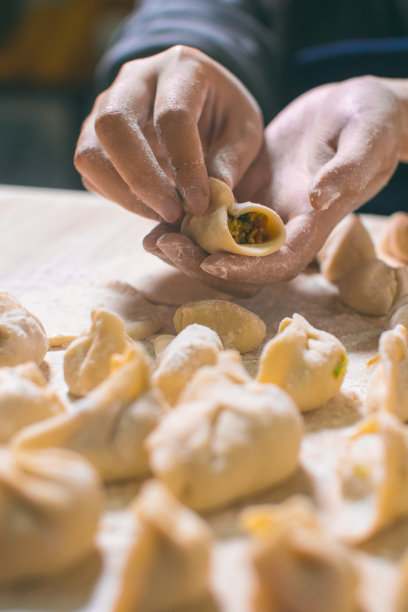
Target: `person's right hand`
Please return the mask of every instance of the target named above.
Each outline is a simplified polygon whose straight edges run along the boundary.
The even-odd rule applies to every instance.
[[[234,188],[257,156],[263,142],[263,122],[261,112],[255,100],[238,79],[222,66],[199,51],[188,47],[177,46],[155,56],[131,61],[124,64],[113,84],[98,97],[90,114],[84,123],[77,145],[75,164],[86,188],[120,204],[126,208],[140,215],[173,223],[177,222],[186,210],[199,215],[204,213],[209,203],[208,175],[216,177]]]

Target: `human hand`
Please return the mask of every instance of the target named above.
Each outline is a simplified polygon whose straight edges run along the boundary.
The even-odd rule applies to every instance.
[[[174,223],[180,219],[184,210],[197,214],[205,212],[209,202],[208,174],[224,181],[232,188],[237,184],[259,152],[263,139],[263,120],[257,103],[236,77],[223,67],[198,50],[182,46],[177,46],[155,56],[127,62],[110,88],[99,96],[81,131],[75,156],[75,164],[87,188],[104,196],[141,215]]]
[[[196,246],[193,252],[186,238],[173,233],[156,232],[155,246],[147,239],[148,246],[160,249],[170,261],[185,272],[211,284],[211,278],[224,281],[223,290],[234,292],[231,283],[250,283],[251,287],[290,279],[298,274],[313,258],[333,228],[345,215],[359,207],[375,195],[388,182],[403,154],[401,106],[397,96],[385,80],[373,77],[362,77],[335,84],[330,84],[312,90],[295,100],[272,121],[266,131],[267,149],[259,154],[257,162],[250,167],[235,191],[238,201],[253,200],[269,205],[280,214],[286,224],[287,238],[283,248],[267,257],[259,258],[223,253],[217,253],[209,256]],[[272,175],[269,184],[260,188],[261,183],[259,179],[268,164]],[[182,253],[188,253],[188,262]]]

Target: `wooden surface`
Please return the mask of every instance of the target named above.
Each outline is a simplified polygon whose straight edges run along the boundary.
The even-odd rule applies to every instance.
[[[106,295],[116,303],[120,312],[135,312],[141,303],[141,290],[149,309],[163,318],[163,332],[173,332],[172,316],[177,305],[188,301],[217,295],[198,283],[186,279],[163,263],[142,251],[141,240],[155,223],[135,216],[108,202],[85,193],[10,187],[0,187],[0,225],[1,229],[0,288],[14,293],[41,318],[49,334],[63,332],[68,328],[79,331],[88,326],[90,309],[94,303],[103,303]],[[236,520],[240,510],[248,503],[277,502],[294,493],[302,493],[311,498],[322,513],[331,494],[336,458],[349,427],[362,418],[364,397],[368,376],[366,360],[376,352],[379,335],[386,325],[386,319],[360,316],[341,304],[334,289],[315,270],[311,269],[290,282],[267,288],[253,298],[236,301],[263,317],[268,327],[267,339],[274,335],[282,318],[298,311],[314,325],[337,335],[346,346],[350,360],[348,372],[340,394],[323,407],[305,415],[305,433],[298,472],[283,485],[206,517],[213,528],[217,541],[214,551],[211,578],[212,597],[203,603],[203,609],[224,612],[250,612],[251,575],[246,559],[246,543],[238,529]],[[139,483],[128,483],[107,488],[107,510],[98,539],[98,550],[92,557],[63,576],[17,589],[0,591],[0,611],[24,611],[109,612],[129,535],[129,527],[125,507],[137,492]],[[408,545],[408,524],[403,521],[358,550],[357,554],[362,570],[361,609],[367,612],[392,612],[392,599],[398,561]],[[66,394],[62,373],[63,350],[49,352],[44,367],[51,384]],[[260,349],[244,356],[249,369],[255,368]],[[367,218],[366,222],[379,234],[383,225],[381,218]]]

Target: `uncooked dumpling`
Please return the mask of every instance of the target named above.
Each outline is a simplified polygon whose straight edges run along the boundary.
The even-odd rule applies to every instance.
[[[209,178],[210,194],[210,206],[204,215],[196,216],[189,214],[185,216],[181,228],[181,232],[192,238],[205,250],[209,253],[224,251],[252,256],[266,256],[278,250],[284,243],[286,236],[284,224],[278,214],[268,207],[253,202],[236,203],[231,190],[225,183],[214,178]]]
[[[305,498],[293,497],[279,505],[250,507],[241,513],[241,524],[252,535],[251,550],[251,559],[256,578],[254,597],[254,609],[264,611],[312,612],[354,612],[357,608],[357,576],[351,557],[351,552],[332,538],[321,526],[310,504]]]
[[[370,236],[358,216],[351,214],[344,218],[333,230],[317,256],[320,266],[321,273],[330,282],[335,282],[355,267],[367,259],[375,257],[375,248]]]
[[[138,497],[130,509],[136,522],[136,535],[127,556],[117,599],[111,612],[128,612],[133,609],[145,612],[161,612],[184,609],[187,604],[194,610],[194,603],[201,598],[207,589],[210,552],[212,537],[208,527],[202,519],[183,506],[158,482],[152,481],[144,485]]]
[[[273,383],[285,390],[294,400],[301,411],[307,411],[319,407],[336,395],[340,388],[345,375],[347,364],[346,351],[342,343],[333,335],[313,327],[300,314],[294,314],[292,318],[285,318],[280,324],[277,335],[265,345],[260,360],[260,365],[257,380],[262,383]]]
[[[340,480],[340,495],[338,503],[330,517],[330,525],[336,536],[349,543],[359,543],[365,541],[384,527],[389,525],[398,518],[408,514],[408,445],[407,430],[393,414],[382,411],[370,417],[356,426],[338,466],[338,472]]]
[[[174,316],[174,325],[177,332],[183,330],[186,326],[196,323],[209,327],[218,333],[225,348],[238,350],[243,353],[253,350],[262,342],[266,333],[266,325],[256,314],[237,304],[223,300],[204,300],[183,305],[177,310]]]
[[[403,324],[408,330],[408,293],[402,296],[394,305],[392,310],[390,314],[389,326],[392,330],[397,324]]]
[[[7,582],[50,575],[61,571],[78,562],[92,551],[103,503],[100,482],[95,471],[89,464],[73,453],[56,449],[36,452],[12,452],[4,448],[0,454],[0,582]]]
[[[64,355],[64,377],[71,393],[78,396],[85,395],[99,384],[109,375],[111,357],[115,354],[121,354],[134,344],[131,338],[126,334],[123,320],[117,315],[107,310],[95,310],[91,314],[92,323],[90,329],[82,334],[70,344]]]
[[[146,476],[149,472],[148,457],[144,444],[146,436],[153,430],[164,411],[162,398],[156,390],[150,389],[150,362],[141,345],[135,344],[130,353],[122,358],[118,357],[118,367],[109,377],[85,398],[76,403],[76,413],[57,416],[45,422],[27,428],[16,437],[15,444],[18,448],[29,449],[60,447],[72,450],[84,457],[96,468],[104,482]]]
[[[408,289],[408,268],[392,268],[380,259],[373,258],[365,260],[359,265],[343,276],[337,282],[340,299],[347,305],[359,313],[375,316],[381,316],[387,314],[396,300]]]
[[[202,325],[193,324],[187,327],[177,335],[158,356],[158,364],[152,378],[153,384],[158,387],[170,405],[174,405],[177,401],[178,397],[197,369],[205,365],[213,365],[217,360],[218,355],[223,348],[219,337],[216,332]]]
[[[49,388],[38,366],[31,362],[12,368],[0,368],[0,444],[7,444],[11,438],[16,432],[29,425],[51,417],[59,413],[66,411],[66,407],[56,392]]]
[[[403,263],[408,264],[408,214],[404,212],[397,212],[390,216],[387,222],[386,228],[383,236],[380,248],[385,254],[389,255]]]
[[[32,361],[38,365],[42,362],[48,350],[48,339],[42,324],[37,317],[30,312],[12,295],[4,292],[0,292],[0,367],[5,366],[14,366],[28,361]]]
[[[302,420],[293,401],[285,392],[273,385],[261,385],[254,382],[244,385],[225,382],[224,387],[218,386],[217,393],[205,399],[181,404],[165,416],[147,441],[152,472],[170,489],[177,498],[191,508],[202,511],[211,509],[265,489],[287,478],[296,470],[302,433]]]
[[[394,414],[404,421],[408,420],[408,356],[407,329],[402,325],[397,325],[393,330],[382,332],[379,343],[379,354],[370,362],[375,364],[370,379],[367,394],[366,405],[368,412],[376,412],[380,410],[385,410]]]

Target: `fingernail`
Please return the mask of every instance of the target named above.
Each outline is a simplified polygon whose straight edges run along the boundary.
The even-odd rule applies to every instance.
[[[163,201],[162,205],[163,207],[162,216],[166,222],[173,224],[177,222],[180,217],[182,213],[181,206],[169,198],[168,198]]]

